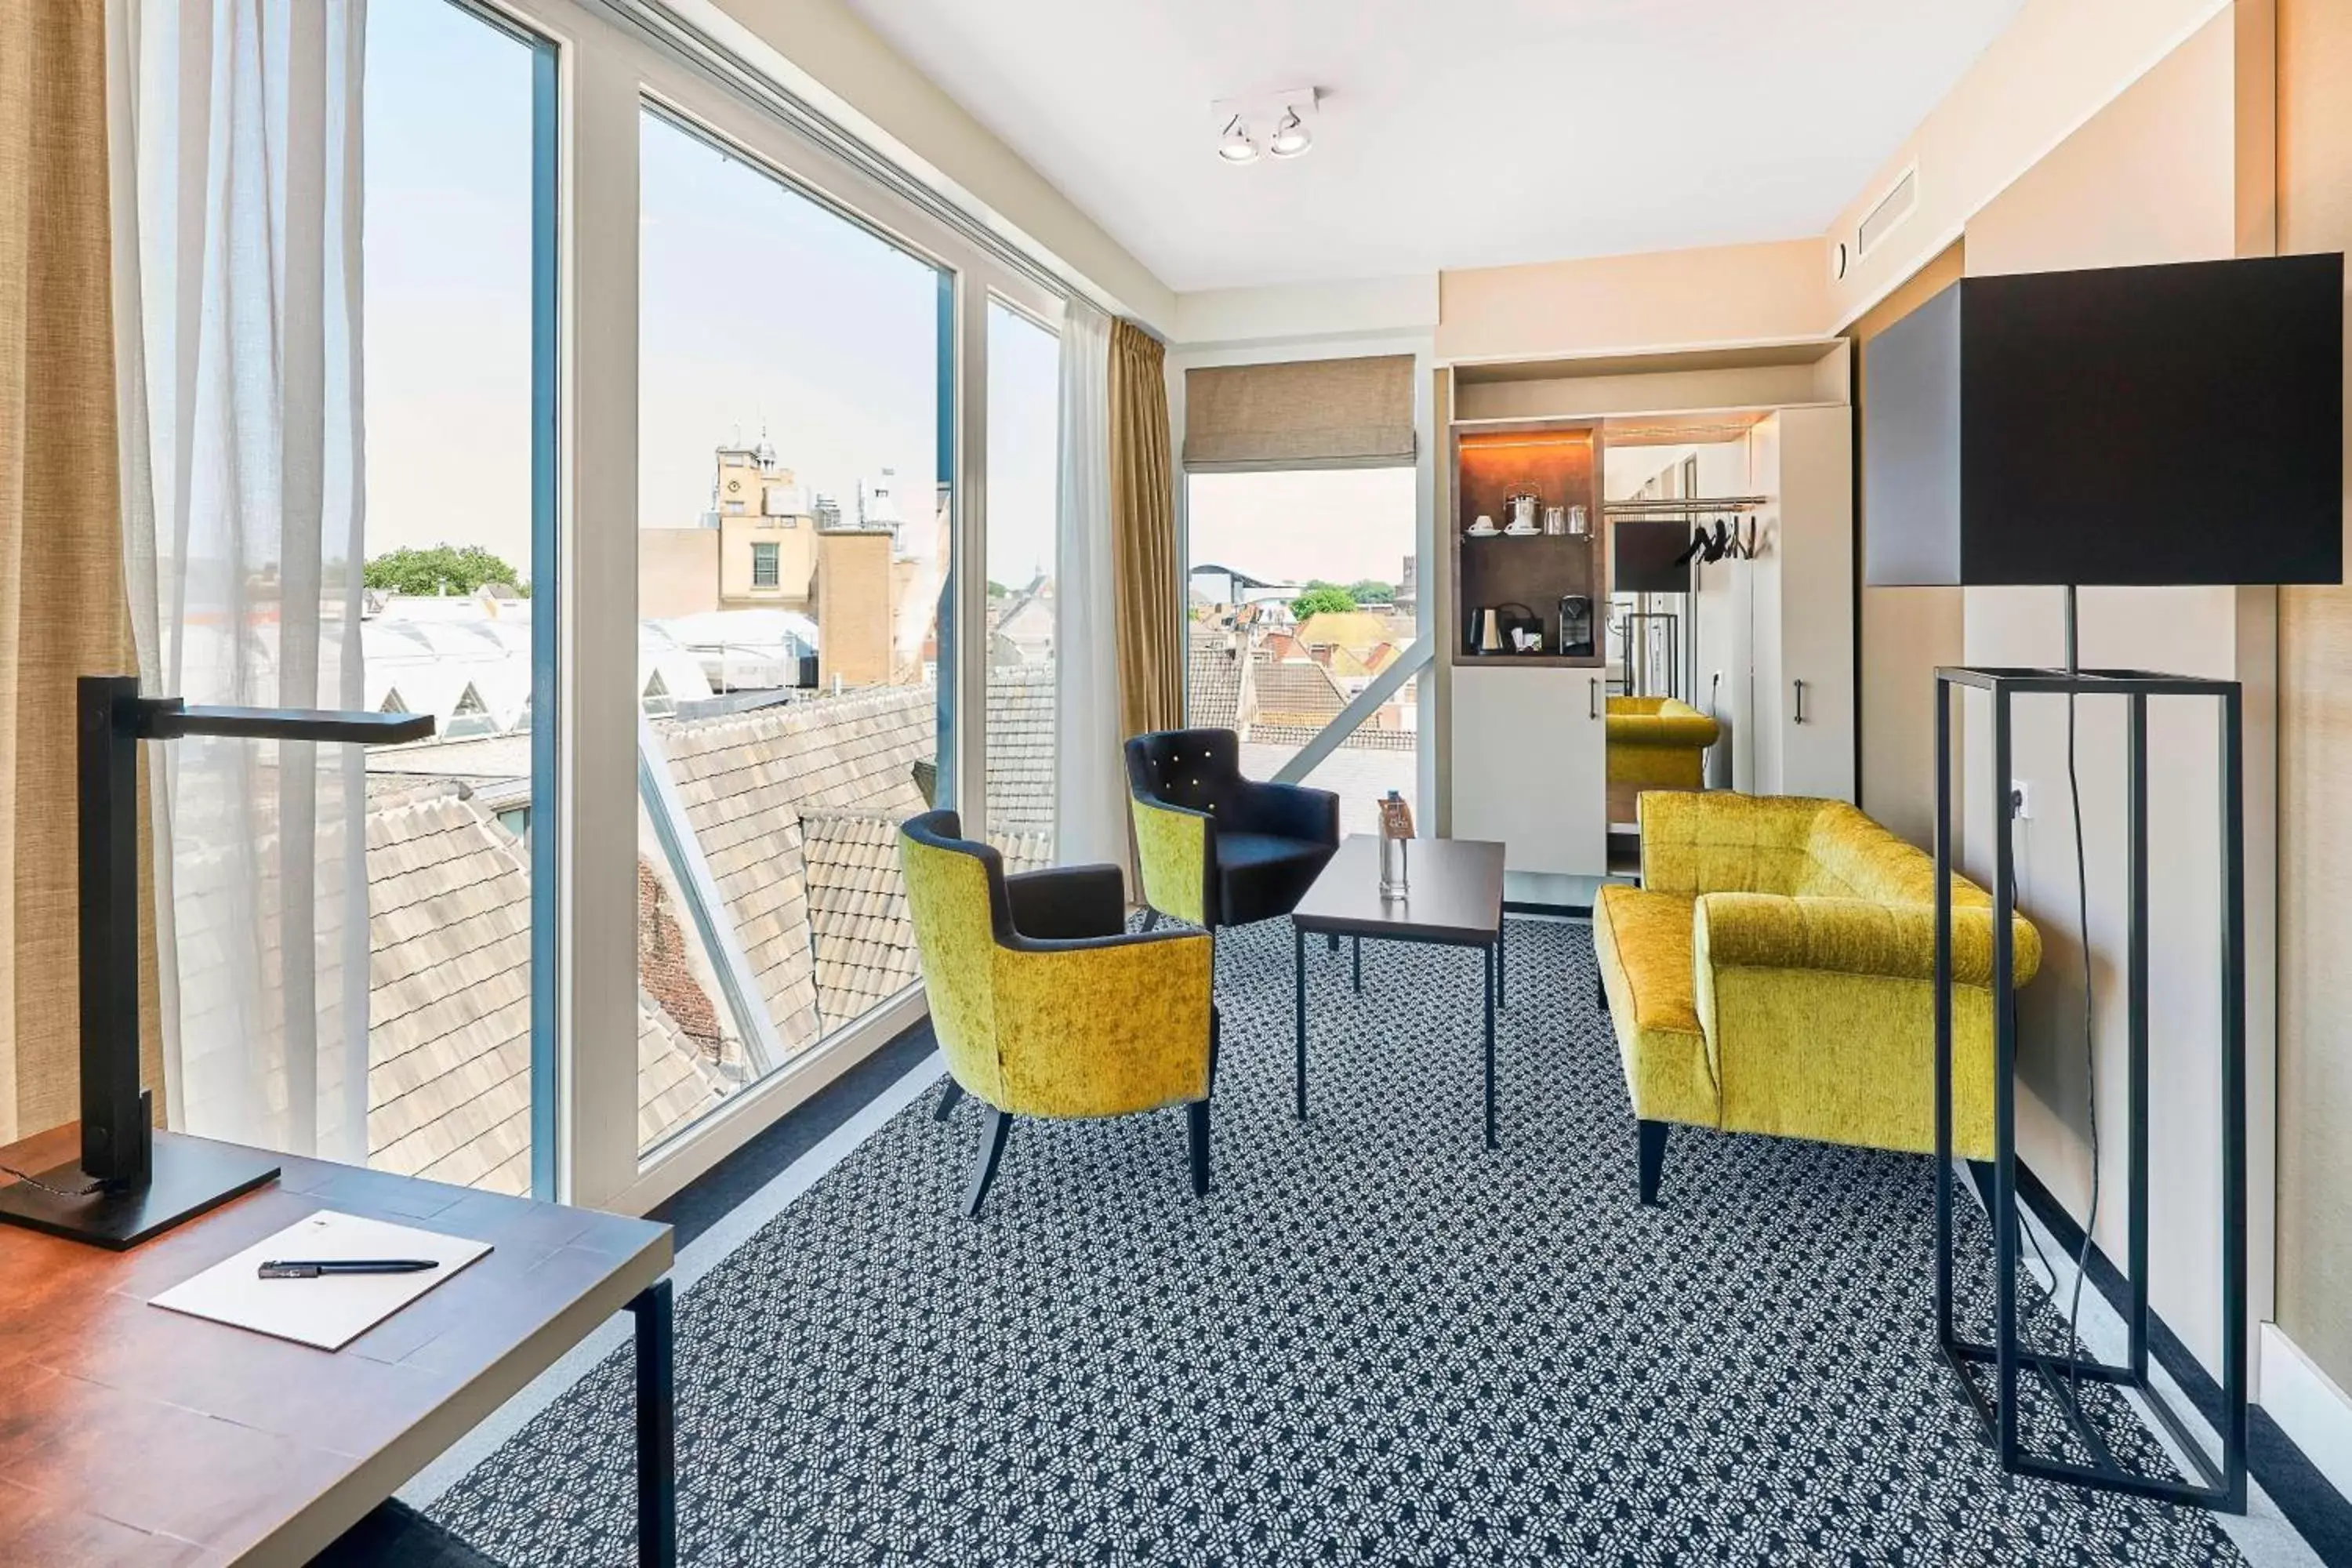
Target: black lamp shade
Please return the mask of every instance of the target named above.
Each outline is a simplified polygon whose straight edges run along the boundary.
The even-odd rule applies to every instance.
[[[1864,346],[1863,487],[1865,581],[1872,585],[2339,584],[2343,577],[2343,257],[2327,254],[1966,279],[1936,296]]]
[[[1615,593],[1688,593],[1692,585],[1689,563],[1675,564],[1688,550],[1693,529],[1688,521],[1620,521],[1611,525],[1612,587]]]

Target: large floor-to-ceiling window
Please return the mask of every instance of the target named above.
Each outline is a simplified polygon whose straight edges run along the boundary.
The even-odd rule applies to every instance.
[[[942,269],[700,130],[651,107],[641,116],[638,409],[639,681],[644,807],[639,849],[640,1142],[651,1148],[915,982],[917,956],[896,883],[896,825],[938,798],[942,734],[952,743],[954,705],[940,702],[940,605],[952,579],[952,444],[940,438],[954,346],[941,332]]]
[[[990,300],[987,328],[988,414],[986,543],[987,598],[985,795],[988,827],[1012,859],[1039,864],[1053,859],[1055,795],[1057,411],[1060,344],[1052,330],[998,299]]]
[[[362,676],[347,701],[436,718],[434,739],[351,762],[365,836],[366,1009],[349,1008],[367,1056],[297,1064],[338,1107],[337,1134],[298,1146],[453,1181],[627,1207],[650,1204],[920,1013],[919,965],[897,866],[897,825],[930,805],[955,805],[1019,868],[1052,858],[1059,284],[971,216],[835,130],[668,7],[542,0],[377,0],[366,9],[360,260],[348,298],[360,315],[364,523],[354,595]],[[265,1142],[308,1080],[241,1060],[233,1009],[208,1011],[204,924],[176,931],[187,1051],[220,1064],[173,1109],[179,1125]],[[341,897],[361,858],[320,852],[320,904]]]
[[[367,9],[362,153],[361,351],[364,468],[359,695],[371,710],[434,715],[434,740],[367,752],[359,815],[365,837],[367,952],[365,1156],[376,1167],[517,1194],[534,1186],[534,1081],[544,1089],[552,1052],[532,1052],[541,1003],[534,932],[554,902],[535,897],[532,834],[551,774],[552,675],[533,617],[553,613],[551,340],[553,46],[448,0],[391,0]],[[201,931],[182,932],[184,1022],[204,1028]],[[541,1148],[540,1186],[552,1168]]]

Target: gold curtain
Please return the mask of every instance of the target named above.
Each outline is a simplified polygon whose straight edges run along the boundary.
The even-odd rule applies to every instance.
[[[78,977],[75,677],[134,669],[125,595],[112,342],[104,0],[39,0],[0,5],[0,879],[8,895],[0,910],[0,1143],[43,1131],[77,1115]],[[153,1000],[152,903],[142,902],[144,1051],[150,1085],[160,1084]]]
[[[1109,354],[1110,490],[1121,724],[1128,736],[1177,727],[1181,721],[1181,588],[1174,516],[1171,435],[1162,343],[1136,325],[1124,320],[1113,323]]]

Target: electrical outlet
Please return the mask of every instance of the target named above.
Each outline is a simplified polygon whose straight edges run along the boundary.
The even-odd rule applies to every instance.
[[[2031,786],[2026,781],[2012,780],[2011,786],[2011,814],[2013,819],[2029,820],[2032,817]]]

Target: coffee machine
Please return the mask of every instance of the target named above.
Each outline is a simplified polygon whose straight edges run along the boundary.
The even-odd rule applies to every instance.
[[[1586,595],[1569,595],[1561,597],[1559,604],[1559,654],[1571,658],[1593,658],[1597,647],[1594,622],[1594,600]]]

